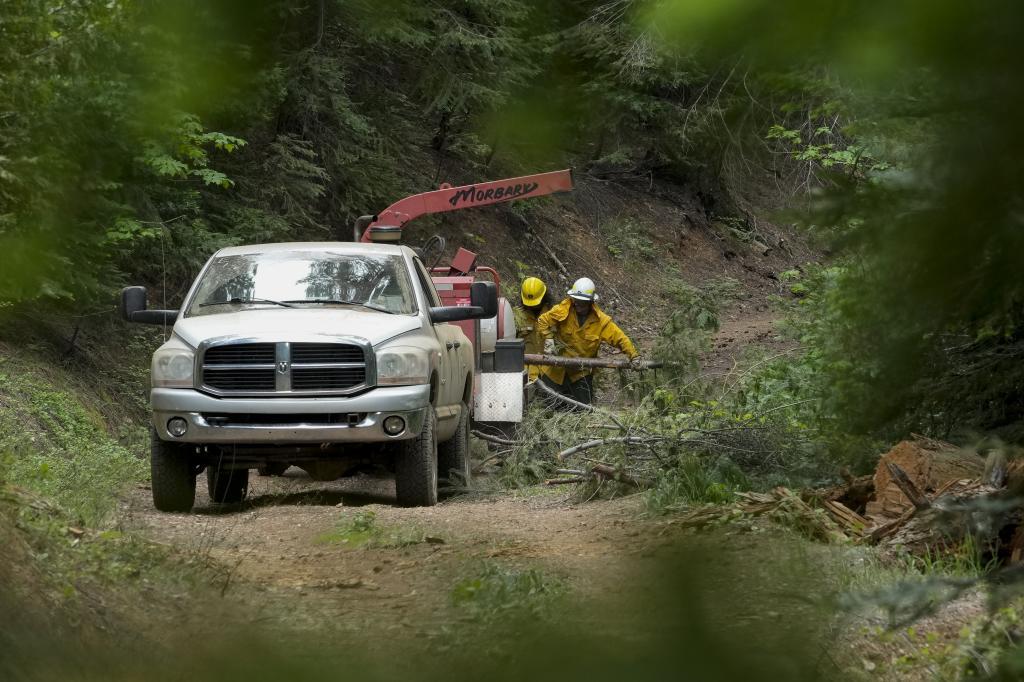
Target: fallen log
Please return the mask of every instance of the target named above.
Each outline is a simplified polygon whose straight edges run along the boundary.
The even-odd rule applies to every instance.
[[[611,368],[618,369],[655,369],[664,366],[664,362],[643,360],[638,368],[634,368],[628,359],[596,358],[586,358],[568,357],[539,354],[524,354],[525,364],[532,365],[555,366],[576,369]]]
[[[889,450],[880,460],[874,475],[875,499],[867,503],[864,515],[880,525],[884,525],[893,519],[901,518],[907,509],[916,505],[905,492],[905,480],[911,481],[918,492],[934,499],[935,493],[950,481],[981,478],[985,462],[974,453],[960,449],[950,444],[924,437],[915,437],[914,440],[902,441]],[[906,475],[902,485],[896,481],[889,464],[894,464]],[[917,502],[923,502],[919,496]]]
[[[886,521],[874,527],[869,534],[869,538],[872,542],[879,543],[897,532],[916,515],[919,509],[913,505],[909,505],[898,518]],[[973,482],[967,479],[949,481],[945,484],[930,497],[933,501],[941,498],[953,489],[964,490]]]
[[[639,478],[624,470],[602,463],[598,463],[593,466],[589,472],[570,469],[557,469],[556,473],[567,477],[548,479],[544,481],[545,485],[557,485],[581,483],[594,480],[610,480],[642,488],[648,488],[654,485],[651,481]]]
[[[585,482],[589,480],[589,477],[585,477],[575,476],[577,477],[564,478],[548,479],[544,481],[544,485],[550,486],[554,485],[573,484]]]
[[[631,475],[620,469],[601,464],[593,466],[591,470],[595,475],[622,483],[633,485],[639,488],[644,488],[651,487],[652,483],[649,481],[639,479]]]
[[[1014,531],[1009,544],[1000,550],[1000,536],[1006,537],[1007,529],[1018,529],[1021,522],[1021,511],[1012,498],[1007,498],[1005,490],[992,487],[977,480],[963,479],[951,482],[931,498],[929,507],[925,509],[909,508],[901,518],[874,530],[870,538],[884,546],[895,547],[912,554],[923,556],[949,548],[958,548],[969,537],[975,548],[997,551],[1011,563],[1021,557],[1023,539]]]

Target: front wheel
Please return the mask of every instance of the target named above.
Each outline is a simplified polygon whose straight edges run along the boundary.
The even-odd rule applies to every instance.
[[[448,480],[449,485],[459,485],[469,488],[471,484],[470,433],[469,405],[462,404],[459,422],[454,436],[448,441],[438,446],[438,468],[440,477]]]
[[[189,454],[189,446],[178,443],[162,441],[154,429],[151,433],[151,486],[153,502],[156,509],[165,512],[187,512],[191,510],[195,501],[196,474]]]
[[[428,407],[423,427],[419,435],[413,439],[402,442],[396,454],[395,468],[396,472],[396,496],[398,504],[405,507],[432,506],[436,504],[438,499],[437,487],[437,473],[438,447],[436,437],[436,418],[433,407]]]

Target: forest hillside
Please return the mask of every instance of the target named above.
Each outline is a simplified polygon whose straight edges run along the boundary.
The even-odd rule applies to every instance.
[[[13,679],[207,677],[328,678],[348,650],[361,652],[350,668],[377,677],[464,675],[662,679],[685,669],[703,679],[1016,678],[1021,667],[1018,584],[1024,537],[1020,499],[1024,400],[1020,119],[1021,7],[922,3],[668,0],[356,0],[264,1],[7,0],[0,9],[0,539],[9,549],[0,566],[0,673]],[[405,228],[405,242],[442,266],[464,247],[500,273],[503,294],[516,303],[524,277],[541,277],[559,300],[580,276],[594,279],[603,307],[659,369],[598,372],[596,407],[565,412],[535,402],[512,432],[474,426],[468,448],[473,481],[447,485],[437,507],[397,508],[394,478],[380,462],[365,462],[353,477],[321,482],[298,468],[253,479],[236,504],[222,504],[213,480],[188,515],[151,509],[150,358],[171,330],[124,323],[117,311],[122,287],[145,285],[153,308],[176,309],[206,260],[222,247],[279,242],[352,240],[355,221],[416,192],[572,168],[573,192],[420,218]]]

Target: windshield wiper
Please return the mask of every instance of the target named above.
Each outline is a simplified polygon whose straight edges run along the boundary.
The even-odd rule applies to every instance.
[[[296,306],[289,303],[269,299],[257,298],[242,299],[237,297],[226,301],[205,302],[198,305],[200,307],[204,307],[218,305],[256,303],[267,303],[289,308],[295,308]]]
[[[318,299],[310,299],[290,300],[286,303],[318,303],[329,304],[352,305],[363,307],[372,310],[389,314],[395,314],[393,311],[381,306],[367,302],[336,299],[316,298]]]

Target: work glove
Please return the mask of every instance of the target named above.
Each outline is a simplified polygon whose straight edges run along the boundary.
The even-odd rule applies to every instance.
[[[544,345],[544,355],[556,355],[556,347],[554,339],[549,338],[545,340]]]
[[[637,355],[629,360],[630,367],[634,370],[641,370],[643,367],[643,361],[641,356]]]

